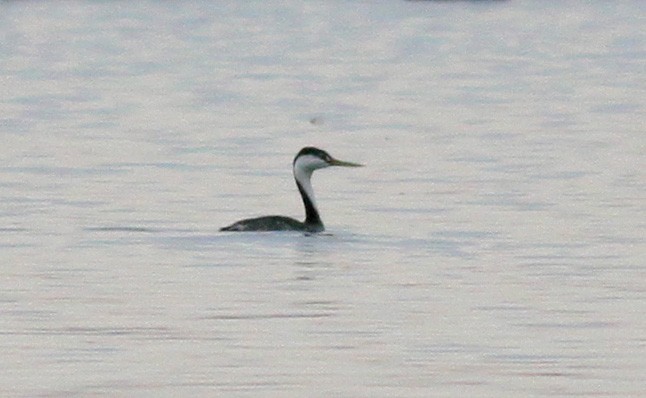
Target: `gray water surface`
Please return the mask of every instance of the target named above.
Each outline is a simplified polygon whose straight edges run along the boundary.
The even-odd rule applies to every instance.
[[[646,393],[646,179],[644,2],[447,1],[205,2],[29,2],[0,2],[0,160],[0,395],[4,397],[136,396],[415,397],[521,397],[526,396],[643,397]],[[302,217],[302,207],[290,170],[293,155],[304,145],[317,145],[339,158],[368,165],[360,169],[329,169],[316,172],[313,183],[327,232],[314,237],[295,233],[219,233],[218,228],[242,218],[268,214]]]

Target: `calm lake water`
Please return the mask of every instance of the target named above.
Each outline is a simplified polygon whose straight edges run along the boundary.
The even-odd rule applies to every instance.
[[[646,81],[646,1],[340,1],[319,2],[76,2],[5,1],[0,3],[0,305],[0,397],[178,396],[355,397],[646,397]],[[302,217],[303,209],[290,172],[293,155],[306,145],[320,146],[338,158],[367,164],[367,168],[319,170],[312,180],[327,232],[316,237],[292,233],[220,233],[217,229],[241,218],[269,214]]]

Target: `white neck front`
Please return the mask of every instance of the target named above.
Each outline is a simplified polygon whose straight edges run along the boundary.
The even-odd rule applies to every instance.
[[[294,166],[294,176],[296,180],[301,186],[308,197],[313,206],[317,209],[317,207],[313,189],[311,183],[311,177],[313,172],[314,171],[306,167],[299,167],[299,162],[298,160]]]

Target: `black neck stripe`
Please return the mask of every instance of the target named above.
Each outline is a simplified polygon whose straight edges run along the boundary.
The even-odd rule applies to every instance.
[[[312,201],[308,196],[305,191],[300,182],[296,181],[297,186],[301,195],[305,209],[306,215],[305,224],[310,224],[323,225],[321,220],[318,212]]]

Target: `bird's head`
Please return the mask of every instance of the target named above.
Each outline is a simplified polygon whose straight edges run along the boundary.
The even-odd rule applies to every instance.
[[[299,170],[309,174],[315,170],[332,166],[349,167],[359,167],[364,166],[361,164],[339,160],[334,158],[325,151],[314,147],[304,147],[299,152],[294,159],[293,166],[295,171]]]

